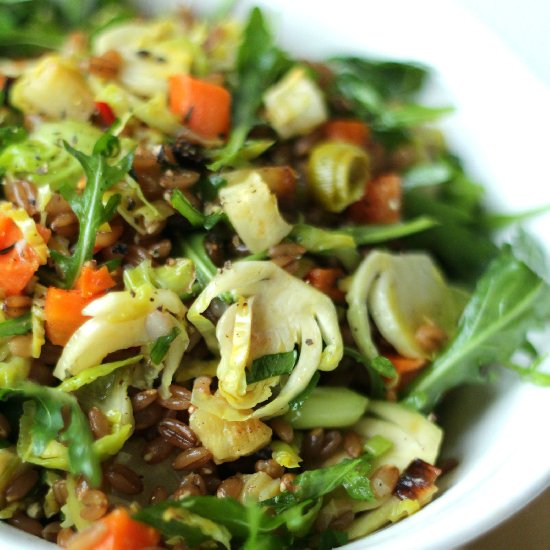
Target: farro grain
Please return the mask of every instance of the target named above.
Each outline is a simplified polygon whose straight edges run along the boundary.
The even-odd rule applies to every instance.
[[[42,530],[41,537],[48,541],[55,543],[57,539],[58,534],[61,529],[61,523],[57,520],[46,525]]]
[[[32,489],[38,481],[39,475],[37,471],[33,469],[30,469],[10,481],[5,490],[5,498],[8,503],[17,501],[25,497]]]
[[[198,474],[194,473],[190,473],[183,478],[178,489],[174,493],[174,498],[179,499],[184,498],[190,496],[200,496],[205,495],[207,491],[205,482],[203,478]]]
[[[281,477],[280,484],[280,488],[281,492],[287,491],[292,492],[296,491],[297,487],[293,484],[297,474],[290,473],[286,473]]]
[[[320,453],[320,457],[323,461],[329,458],[338,450],[342,443],[343,438],[340,432],[336,430],[330,430],[325,433],[323,441],[323,445]]]
[[[19,335],[11,337],[8,342],[8,348],[10,352],[13,356],[25,358],[30,358],[32,354],[32,334],[27,334],[25,335]]]
[[[28,517],[25,513],[21,512],[16,512],[12,518],[8,519],[8,523],[15,527],[33,535],[40,537],[42,533],[42,524],[38,520]]]
[[[374,471],[371,477],[371,485],[375,496],[380,499],[385,497],[392,493],[399,479],[400,472],[398,468],[392,465],[387,464],[382,466],[381,466]]]
[[[191,470],[199,468],[209,462],[212,458],[212,454],[205,447],[195,447],[197,448],[188,449],[180,452],[173,462],[173,468],[177,470]]]
[[[51,386],[55,384],[56,380],[54,376],[51,368],[45,364],[40,360],[32,360],[31,366],[28,378],[33,381],[34,381],[41,385],[46,386]]]
[[[122,493],[129,495],[138,495],[143,489],[143,483],[140,477],[132,469],[125,465],[117,463],[113,463],[107,468],[106,477],[109,482],[114,489]]]
[[[159,423],[158,430],[161,436],[174,446],[183,449],[189,449],[197,444],[197,439],[190,427],[183,422],[173,418],[163,420]]]
[[[318,459],[321,450],[323,445],[324,435],[324,430],[321,428],[316,428],[311,430],[305,434],[302,442],[301,449],[302,456],[307,460],[314,460]]]
[[[66,480],[62,479],[54,482],[52,486],[54,497],[59,506],[63,506],[66,502],[68,496],[68,492],[66,482]]]
[[[165,399],[159,397],[158,401],[160,405],[166,408],[173,410],[179,411],[188,409],[190,405],[191,395],[191,391],[181,386],[175,385],[171,385],[170,390],[171,398]]]
[[[81,505],[80,516],[84,519],[90,521],[95,521],[104,516],[108,509],[109,503],[107,496],[103,491],[95,489],[91,489],[85,492],[80,501]]]
[[[287,443],[291,443],[294,439],[294,429],[289,423],[284,420],[280,418],[276,418],[270,421],[270,425],[273,430],[278,437],[283,441]]]
[[[156,486],[153,490],[150,499],[150,504],[156,504],[163,501],[167,500],[169,494],[165,487],[161,486]]]
[[[111,433],[111,425],[108,419],[105,415],[100,409],[96,407],[92,407],[88,413],[88,418],[91,430],[95,438],[99,439]]]
[[[156,464],[168,458],[174,449],[173,445],[161,436],[157,436],[146,444],[144,448],[143,457],[144,461],[149,464]]]
[[[131,397],[132,406],[134,412],[138,412],[144,409],[153,403],[157,399],[158,393],[156,389],[148,389],[139,392],[135,394]]]
[[[344,434],[343,445],[344,449],[349,456],[353,458],[358,458],[362,454],[363,450],[362,440],[359,435],[355,432],[350,430]]]
[[[62,548],[68,548],[68,544],[70,540],[74,535],[75,534],[72,528],[61,528],[57,535],[57,544]]]
[[[281,477],[284,473],[284,468],[273,459],[268,459],[264,460],[260,460],[256,461],[255,466],[255,471],[258,472],[262,471],[269,475],[272,479],[276,479]]]
[[[160,422],[163,417],[165,409],[164,409],[159,405],[155,402],[149,406],[135,413],[135,430],[141,430],[149,428],[155,425]]]
[[[242,478],[238,476],[232,476],[222,481],[218,488],[216,492],[216,496],[220,498],[227,498],[229,497],[238,500],[244,485]]]

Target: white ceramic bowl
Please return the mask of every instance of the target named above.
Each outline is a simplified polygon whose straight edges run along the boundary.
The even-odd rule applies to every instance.
[[[550,117],[550,94],[485,27],[449,0],[340,0],[333,2],[322,0],[268,0],[254,2],[264,6],[285,47],[299,55],[316,58],[343,53],[353,53],[421,61],[435,68],[433,84],[427,97],[432,101],[456,106],[456,113],[444,123],[451,147],[462,156],[470,173],[488,188],[490,204],[499,210],[512,211],[550,203],[550,184],[547,175]],[[550,484],[550,468],[547,420],[550,391],[519,382],[514,376],[505,373],[495,385],[460,389],[449,396],[442,421],[447,433],[443,455],[457,458],[461,463],[445,480],[444,489],[436,500],[413,516],[368,537],[348,545],[348,549],[391,550],[397,548],[412,550],[447,550],[462,545],[510,516]],[[25,548],[47,549],[53,546],[0,523],[0,548],[5,550]],[[550,214],[530,224],[550,249]],[[178,2],[141,2],[155,11]],[[218,2],[199,0],[193,3],[202,12]],[[243,0],[238,7],[243,13],[253,3]]]

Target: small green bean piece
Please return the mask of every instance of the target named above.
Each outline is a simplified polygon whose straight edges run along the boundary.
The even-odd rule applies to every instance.
[[[325,209],[331,212],[340,212],[363,196],[370,173],[370,160],[366,151],[354,145],[338,141],[328,141],[317,145],[310,154],[308,162],[308,183],[310,191],[317,202]]]

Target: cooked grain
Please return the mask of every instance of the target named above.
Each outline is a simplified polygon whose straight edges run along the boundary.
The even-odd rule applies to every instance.
[[[32,360],[31,366],[28,378],[33,381],[41,385],[46,386],[52,386],[56,383],[56,379],[53,375],[52,369],[40,360]]]
[[[74,531],[70,528],[61,528],[57,535],[57,544],[62,548],[68,548],[68,544],[70,540],[74,535]]]
[[[169,419],[165,419],[159,423],[158,430],[161,436],[174,446],[183,449],[188,449],[195,446],[197,442],[197,439],[190,427],[183,422],[173,418]]]
[[[106,477],[109,482],[114,489],[122,493],[129,495],[138,495],[143,489],[143,483],[140,477],[132,469],[125,465],[117,463],[113,463],[107,468]]]
[[[45,526],[42,530],[41,536],[46,540],[53,543],[57,541],[58,534],[61,529],[61,523],[58,521],[54,521]]]
[[[165,487],[161,486],[156,486],[153,490],[150,499],[150,504],[156,504],[163,501],[167,500],[169,494]]]
[[[344,435],[343,445],[344,449],[349,456],[353,458],[357,458],[363,453],[363,448],[362,441],[360,437],[356,432],[352,431],[347,431]]]
[[[178,488],[173,495],[175,499],[179,499],[184,498],[190,496],[201,496],[206,494],[206,485],[203,478],[199,475],[195,473],[190,473],[183,478]]]
[[[319,455],[323,446],[324,434],[324,430],[321,428],[315,428],[306,433],[304,436],[301,447],[301,453],[303,457],[307,460],[314,460],[318,459]]]
[[[81,505],[80,516],[84,519],[90,521],[96,521],[105,515],[109,507],[109,502],[106,494],[102,491],[96,489],[92,489],[86,492],[85,492],[80,501]]]
[[[39,480],[39,475],[37,471],[33,469],[30,469],[13,479],[7,486],[4,493],[5,499],[8,503],[14,502],[22,499],[30,492]]]
[[[220,498],[233,498],[238,500],[244,485],[242,478],[238,476],[232,476],[222,481],[218,488],[216,492],[216,496]]]
[[[170,391],[171,397],[166,399],[159,397],[158,401],[160,405],[166,408],[173,410],[179,411],[188,409],[191,403],[191,391],[184,387],[172,384],[170,387]]]
[[[28,517],[25,513],[21,512],[16,512],[12,518],[8,519],[8,523],[15,527],[33,535],[40,537],[42,533],[42,524],[38,520]]]
[[[281,477],[280,484],[280,488],[281,492],[290,491],[288,492],[293,492],[297,490],[296,486],[294,485],[294,481],[296,477],[296,474],[290,473],[286,473]]]
[[[172,464],[174,469],[179,470],[192,470],[203,466],[209,462],[212,458],[212,454],[205,447],[195,447],[197,448],[188,449],[181,452],[175,459]]]
[[[155,425],[160,422],[163,417],[164,409],[155,402],[149,406],[135,413],[135,430],[141,430],[149,428]]]
[[[276,479],[281,477],[284,473],[284,468],[273,459],[269,459],[265,460],[258,460],[255,464],[255,472],[263,472],[269,475],[272,479]]]
[[[54,497],[59,506],[63,506],[66,502],[68,496],[68,492],[66,482],[66,480],[62,479],[54,482],[52,486]]]
[[[96,407],[92,407],[88,413],[88,418],[91,430],[95,438],[99,439],[111,433],[111,425],[108,419],[105,415],[100,409]]]
[[[144,409],[153,403],[157,399],[158,393],[156,389],[148,389],[139,392],[132,396],[131,399],[132,405],[134,412],[138,412]]]
[[[278,437],[283,441],[287,443],[291,443],[294,439],[294,430],[292,426],[287,422],[281,418],[276,418],[270,421],[270,425],[273,430]]]
[[[343,438],[340,432],[336,430],[331,430],[326,432],[324,437],[323,442],[322,448],[320,452],[320,457],[323,461],[327,459],[334,455],[336,451],[340,448]]]
[[[168,458],[174,449],[173,445],[161,436],[158,436],[147,443],[144,448],[143,457],[144,461],[150,464],[156,464]]]
[[[381,499],[387,496],[393,492],[399,479],[400,472],[398,468],[392,465],[386,464],[376,469],[373,473],[370,479],[373,492],[377,499]]]

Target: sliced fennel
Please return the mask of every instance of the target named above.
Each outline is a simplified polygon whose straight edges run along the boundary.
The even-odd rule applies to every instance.
[[[261,252],[277,244],[292,231],[292,226],[285,221],[281,215],[278,208],[277,199],[261,176],[256,172],[251,172],[242,182],[231,185],[221,189],[219,193],[221,204],[236,232],[251,252],[256,253]]]
[[[281,383],[282,387],[276,398],[254,411],[253,416],[259,418],[285,413],[290,401],[304,390],[317,370],[333,370],[338,364],[344,351],[335,306],[328,297],[270,262],[250,261],[235,264],[216,275],[195,301],[189,310],[188,319],[201,333],[213,351],[219,350],[221,357],[218,373],[221,394],[230,402],[231,407],[250,409],[270,397],[273,385]],[[249,385],[245,395],[222,391],[228,373],[237,368],[229,363],[236,342],[234,335],[237,304],[231,305],[221,317],[216,328],[202,315],[213,299],[225,292],[232,292],[237,296],[253,298],[249,356],[248,363],[261,356],[293,351],[295,346],[299,347],[299,359],[287,381],[276,377]]]
[[[379,355],[372,338],[369,323],[369,314],[384,338],[401,354],[408,357],[431,358],[433,350],[425,348],[417,338],[417,330],[424,325],[432,325],[441,329],[449,338],[455,331],[463,304],[457,293],[447,285],[441,273],[428,255],[419,253],[406,253],[399,255],[374,250],[363,261],[353,276],[346,298],[349,305],[348,319],[357,346],[367,358],[372,359]]]

